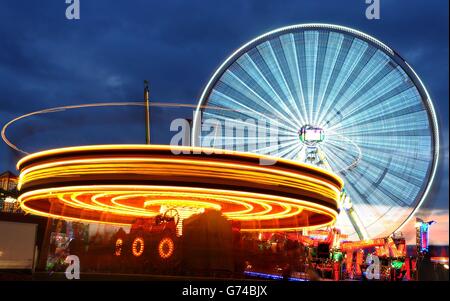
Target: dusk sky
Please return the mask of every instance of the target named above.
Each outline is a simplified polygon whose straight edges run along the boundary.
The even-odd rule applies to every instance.
[[[433,191],[418,215],[424,219],[431,218],[438,220],[431,238],[431,243],[448,244],[449,188],[448,184],[449,98],[448,83],[449,79],[448,0],[408,1],[381,0],[381,20],[367,20],[365,13],[366,7],[365,0],[340,1],[330,0],[277,1],[273,0],[223,0],[195,1],[189,0],[147,1],[143,0],[129,1],[81,0],[80,20],[67,20],[65,16],[66,0],[26,1],[0,0],[0,122],[2,126],[14,117],[36,110],[66,105],[116,101],[140,101],[142,97],[143,80],[148,79],[151,84],[151,96],[153,101],[196,104],[203,88],[214,71],[234,50],[253,38],[273,29],[289,25],[313,22],[339,24],[360,30],[377,38],[397,51],[412,67],[422,79],[430,94],[438,115],[441,133],[440,166]],[[142,117],[140,109],[105,109],[87,116],[55,114],[18,123],[11,129],[9,138],[28,151],[42,150],[50,147],[89,142],[102,143],[141,142],[142,127],[136,120]],[[183,113],[188,119],[190,114],[186,109],[182,113],[156,108],[152,116],[152,138],[154,143],[167,143],[170,138],[168,128],[170,119]],[[14,166],[20,155],[1,141],[0,146],[0,171],[7,170],[16,171]],[[111,124],[111,115],[116,122]]]

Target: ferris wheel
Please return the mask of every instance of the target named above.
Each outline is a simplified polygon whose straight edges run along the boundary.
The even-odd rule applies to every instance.
[[[336,225],[354,238],[362,239],[389,235],[400,228],[410,219],[429,193],[436,170],[439,152],[439,137],[437,121],[431,100],[422,82],[410,66],[395,51],[376,39],[359,31],[340,26],[323,24],[305,24],[281,28],[257,37],[237,50],[217,69],[202,93],[193,122],[192,145],[256,152],[300,161],[329,169],[341,176],[345,183],[341,212]],[[264,135],[247,129],[262,120],[275,126],[277,135]],[[226,123],[230,121],[238,122],[243,128],[244,135],[238,138],[236,129],[226,130]],[[215,129],[211,140],[211,123],[207,120],[214,120],[219,126]]]

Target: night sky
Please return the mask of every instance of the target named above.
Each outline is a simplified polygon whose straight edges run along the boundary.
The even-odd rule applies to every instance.
[[[207,0],[127,1],[81,0],[81,20],[69,20],[65,18],[66,0],[24,1],[0,0],[0,121],[2,125],[16,116],[36,110],[65,105],[114,101],[138,101],[142,99],[143,80],[148,79],[151,84],[151,96],[153,101],[196,104],[202,90],[212,73],[231,52],[253,38],[266,32],[284,26],[309,22],[339,24],[360,30],[377,38],[397,51],[414,69],[422,79],[431,96],[438,114],[442,140],[440,168],[433,193],[419,214],[422,218],[434,218],[439,222],[431,239],[433,243],[448,244],[449,189],[448,184],[449,65],[448,28],[448,0],[410,1],[381,0],[381,20],[369,20],[365,18],[366,0],[339,1],[331,0],[276,1],[272,0]],[[143,125],[137,121],[143,116],[140,107],[83,112],[68,112],[35,118],[19,123],[10,130],[10,138],[28,151],[42,150],[46,148],[81,143],[143,143]],[[190,110],[156,109],[152,112],[152,138],[154,143],[168,143],[170,136],[168,128],[171,119],[179,115],[189,118]],[[0,172],[7,169],[15,172],[15,162],[21,156],[0,142]]]

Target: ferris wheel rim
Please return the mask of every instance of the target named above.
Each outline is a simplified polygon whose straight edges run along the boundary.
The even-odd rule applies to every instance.
[[[192,125],[191,142],[192,146],[197,146],[200,129],[201,119],[201,113],[204,106],[208,104],[209,97],[216,83],[234,62],[249,50],[258,45],[274,37],[279,36],[284,33],[288,33],[294,30],[318,30],[322,29],[352,35],[372,45],[381,50],[400,66],[401,68],[413,83],[419,94],[429,119],[429,123],[432,141],[431,145],[432,161],[430,170],[424,179],[426,183],[422,188],[416,199],[419,200],[409,215],[397,228],[394,232],[399,231],[406,225],[417,212],[427,198],[433,185],[434,179],[437,171],[440,154],[440,137],[438,121],[435,109],[428,91],[420,78],[411,66],[394,50],[375,37],[358,30],[349,27],[338,25],[322,23],[303,23],[282,27],[268,32],[258,36],[237,49],[223,61],[223,62],[215,71],[207,83],[201,94],[195,111]]]

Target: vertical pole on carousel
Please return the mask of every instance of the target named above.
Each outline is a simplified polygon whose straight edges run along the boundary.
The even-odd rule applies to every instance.
[[[148,81],[146,80],[144,80],[144,91],[145,111],[145,119],[146,139],[146,144],[150,144],[150,107],[149,92],[149,88]]]

